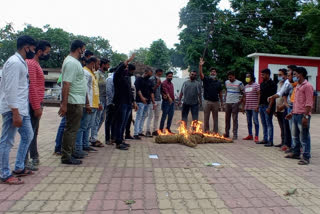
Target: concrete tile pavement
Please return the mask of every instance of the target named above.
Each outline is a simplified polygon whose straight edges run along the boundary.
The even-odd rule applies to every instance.
[[[0,183],[0,213],[132,213],[211,213],[264,213],[320,213],[320,149],[318,128],[320,124],[319,115],[313,115],[311,122],[312,148],[312,163],[308,166],[299,166],[295,160],[283,159],[283,153],[275,148],[266,148],[253,143],[239,140],[232,144],[200,145],[195,149],[179,145],[157,145],[149,138],[145,138],[141,141],[130,141],[131,147],[129,151],[119,151],[110,146],[99,148],[99,153],[90,153],[89,157],[84,160],[84,164],[77,167],[61,165],[59,158],[53,155],[54,142],[56,133],[60,120],[57,114],[57,108],[46,108],[40,126],[39,147],[41,166],[36,175],[24,178],[26,184],[21,186],[8,186]],[[245,137],[247,133],[245,115],[239,114],[239,138]],[[224,168],[216,168],[204,166],[209,162],[220,162]],[[275,141],[279,141],[280,132],[276,121],[274,121],[275,131]],[[224,126],[224,114],[220,112],[219,119],[221,134]],[[285,191],[293,188],[297,188],[296,194],[289,196],[284,196]],[[11,162],[14,162],[19,136],[11,154]],[[149,154],[157,154],[160,159],[149,159]],[[180,120],[180,112],[176,112],[174,122]],[[134,200],[133,204],[125,204],[126,200]],[[99,134],[100,140],[104,138],[102,129]],[[178,126],[174,124],[173,131]],[[201,111],[200,119],[204,116]]]

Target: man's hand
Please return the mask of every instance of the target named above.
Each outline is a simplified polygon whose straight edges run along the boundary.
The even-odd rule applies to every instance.
[[[64,117],[66,115],[67,109],[67,105],[65,104],[61,104],[58,114],[60,115],[58,116]]]
[[[86,112],[89,114],[93,113],[92,112],[92,110],[89,104],[86,104],[85,109],[86,107]]]
[[[17,127],[21,127],[22,125],[22,119],[18,111],[16,112],[18,113],[13,113],[13,126]]]
[[[156,86],[159,87],[161,84],[161,79],[159,78],[157,78],[157,82]]]
[[[134,109],[136,113],[137,112],[139,108],[138,107],[138,106],[134,101],[133,106]]]
[[[128,65],[128,63],[132,61],[135,57],[136,54],[134,52],[129,59],[125,61],[125,64]]]
[[[179,108],[182,104],[181,100],[179,100],[178,104]]]
[[[285,118],[285,119],[290,120],[292,119],[292,113],[288,114],[287,115]]]
[[[304,116],[302,119],[302,125],[304,128],[308,128],[309,125],[308,120],[308,118],[307,120]]]
[[[169,103],[172,104],[173,102],[173,101],[169,95],[168,97]]]
[[[255,108],[255,112],[259,112],[259,106]]]
[[[267,98],[267,102],[269,103],[273,100],[276,99],[272,96],[271,96]]]
[[[153,110],[155,110],[157,106],[157,104],[155,103],[153,103]]]
[[[271,112],[271,110],[269,106],[266,110],[266,111],[269,115]]]
[[[205,61],[204,62],[203,58],[200,58],[200,60],[199,65],[202,66],[204,65]]]
[[[243,114],[245,114],[245,110],[243,106],[242,105],[241,109],[240,109]]]
[[[42,109],[41,107],[40,109],[34,110],[34,116],[37,118],[41,118],[43,110]]]
[[[99,111],[103,110],[103,107],[100,103],[99,106]]]
[[[141,98],[142,103],[147,104],[147,102],[146,98],[142,97]]]

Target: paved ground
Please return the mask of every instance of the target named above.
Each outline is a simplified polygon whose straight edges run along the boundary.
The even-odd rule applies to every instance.
[[[141,141],[132,141],[130,151],[119,151],[110,146],[99,149],[99,153],[92,154],[84,160],[84,165],[77,167],[70,167],[61,165],[58,157],[52,155],[53,151],[55,135],[60,119],[57,115],[57,108],[46,108],[41,123],[39,139],[39,147],[41,159],[41,166],[36,175],[24,179],[27,184],[19,186],[8,186],[0,183],[0,213],[98,213],[145,213],[149,214],[168,213],[189,214],[206,213],[212,214],[243,213],[261,214],[276,213],[286,213],[290,214],[301,213],[320,213],[320,148],[319,137],[320,115],[315,115],[312,119],[312,163],[308,166],[298,166],[296,160],[284,159],[282,152],[275,148],[268,148],[239,140],[232,144],[200,145],[195,149],[179,145],[155,145],[151,139],[145,139]],[[239,139],[247,134],[245,116],[240,115]],[[204,166],[209,162],[220,162],[224,168],[216,168]],[[293,188],[297,188],[296,194],[289,196],[284,196],[285,191]],[[279,126],[275,123],[275,142],[279,141]],[[158,154],[159,160],[149,159],[149,154]],[[125,200],[133,200],[136,202],[130,206],[125,204]],[[220,127],[224,127],[223,116],[221,112],[220,117]],[[11,154],[13,163],[16,150],[16,146]],[[180,113],[176,112],[175,122],[180,118]],[[104,137],[101,131],[100,140]]]

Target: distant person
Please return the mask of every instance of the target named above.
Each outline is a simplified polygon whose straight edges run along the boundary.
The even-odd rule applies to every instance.
[[[43,71],[39,63],[40,59],[41,60],[45,61],[49,59],[50,55],[51,46],[49,42],[42,40],[37,43],[35,51],[35,55],[33,59],[28,59],[26,60],[28,68],[29,78],[29,92],[30,114],[32,127],[34,132],[34,136],[29,147],[29,151],[26,156],[26,167],[31,170],[37,170],[40,162],[39,160],[39,156],[37,144],[37,139],[39,127],[40,119],[42,115],[43,109],[43,102],[45,91],[45,80],[44,76]],[[30,153],[31,162],[29,162],[28,157],[28,153]]]
[[[36,41],[29,36],[20,36],[17,40],[17,52],[6,61],[3,67],[2,74],[2,79],[0,85],[0,112],[2,115],[2,130],[0,142],[0,178],[4,184],[8,184],[12,185],[23,184],[24,182],[18,178],[13,176],[12,173],[18,176],[24,176],[33,174],[33,172],[25,168],[25,159],[30,144],[33,138],[33,131],[29,111],[29,104],[28,99],[29,95],[28,68],[25,59],[33,59],[35,55]],[[17,130],[20,135],[20,141],[16,157],[15,168],[13,172],[11,172],[10,167],[9,155],[14,144],[14,140]]]
[[[185,123],[186,127],[188,126],[188,116],[190,109],[191,111],[192,119],[193,121],[198,120],[199,112],[199,105],[202,105],[201,86],[200,82],[198,81],[197,80],[197,72],[195,71],[191,71],[189,76],[190,78],[183,83],[180,93],[179,99],[179,103],[178,105],[180,106],[183,100],[182,109],[182,119]]]
[[[272,119],[273,119],[273,115],[275,111],[275,104],[274,100],[269,100],[268,102],[268,97],[272,96],[273,95],[277,92],[277,86],[275,82],[270,78],[271,73],[270,69],[262,69],[261,74],[263,81],[260,85],[260,99],[259,108],[262,126],[263,126],[263,140],[257,143],[258,144],[266,144],[263,146],[269,147],[273,146],[274,129]]]
[[[143,129],[145,120],[147,116],[148,112],[149,105],[151,105],[154,110],[156,105],[154,98],[153,85],[150,79],[153,73],[151,69],[147,68],[147,70],[146,68],[142,77],[137,77],[136,82],[135,80],[136,96],[136,101],[138,108],[138,112],[137,110],[134,128],[134,139],[139,140],[141,139],[140,136],[145,136],[143,133]]]
[[[213,124],[214,125],[213,132],[217,134],[219,130],[218,119],[219,107],[223,108],[222,90],[222,86],[220,81],[217,78],[217,70],[214,68],[209,68],[210,74],[209,76],[205,76],[203,73],[203,66],[205,62],[204,62],[202,58],[200,58],[199,66],[199,70],[200,78],[203,82],[204,96],[204,129],[205,133],[210,131],[209,123],[210,115],[212,112]],[[219,102],[220,99],[220,104]]]
[[[259,142],[259,108],[260,90],[260,86],[259,84],[255,82],[255,77],[253,73],[250,72],[246,74],[246,81],[247,85],[245,87],[245,95],[244,99],[245,107],[244,107],[246,112],[248,128],[248,134],[250,134],[246,137],[242,139],[244,140],[253,140],[254,138],[254,142]],[[253,120],[255,128],[255,133],[254,137],[253,137],[252,124],[252,120]]]
[[[163,100],[161,108],[162,108],[162,114],[159,129],[161,130],[159,131],[164,131],[165,120],[166,121],[167,119],[167,124],[166,129],[171,133],[172,133],[171,129],[171,125],[174,113],[174,103],[175,105],[174,98],[175,100],[174,93],[174,85],[172,84],[173,72],[170,72],[170,71],[166,73],[166,80],[161,83],[161,88],[162,100]]]
[[[83,113],[83,108],[86,103],[86,90],[87,90],[85,77],[84,75],[84,71],[79,60],[81,56],[85,50],[85,43],[79,40],[74,40],[71,45],[70,53],[65,59],[62,66],[62,99],[61,106],[59,111],[59,115],[63,117],[64,115],[66,118],[66,125],[63,137],[62,144],[62,153],[61,162],[64,164],[78,165],[83,163],[79,160],[72,156],[74,151],[77,132],[80,127],[80,124]]]
[[[229,133],[231,125],[230,123],[231,121],[231,117],[232,115],[233,125],[233,139],[236,140],[238,139],[238,114],[240,109],[240,105],[243,104],[245,97],[244,91],[244,87],[243,83],[235,78],[235,74],[233,71],[229,71],[227,74],[228,79],[225,83],[226,88],[225,115],[225,132],[224,136],[229,138]]]
[[[109,72],[110,75],[109,76],[106,80],[106,111],[105,130],[105,143],[111,145],[114,143],[115,143],[115,137],[114,122],[115,106],[113,102],[114,94],[114,83],[113,81],[115,68],[111,68]]]
[[[155,71],[155,75],[153,75],[150,79],[150,80],[153,84],[154,97],[155,101],[155,107],[153,110],[153,105],[151,104],[149,104],[148,115],[147,121],[146,136],[156,136],[158,135],[157,131],[159,126],[160,113],[161,109],[161,102],[162,104],[161,97],[161,78],[163,74],[163,70],[162,69],[158,69]],[[152,119],[153,121],[153,128],[151,133],[151,131]]]

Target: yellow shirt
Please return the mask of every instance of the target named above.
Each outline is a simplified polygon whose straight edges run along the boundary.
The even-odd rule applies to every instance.
[[[99,108],[99,102],[100,104],[99,97],[99,91],[98,82],[94,73],[94,72],[89,69],[90,68],[84,67],[84,69],[85,69],[90,73],[92,81],[92,86],[91,84],[92,92],[92,106],[90,107],[95,108]]]

